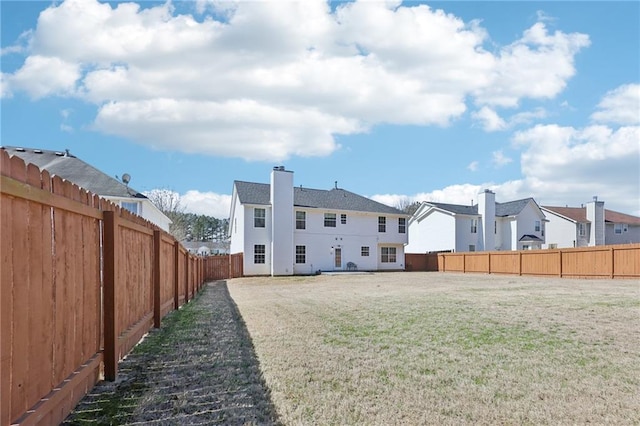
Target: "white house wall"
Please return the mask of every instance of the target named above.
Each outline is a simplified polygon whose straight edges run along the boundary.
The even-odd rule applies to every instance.
[[[306,226],[304,230],[294,230],[294,246],[304,245],[306,249],[306,260],[304,264],[294,263],[294,274],[307,274],[322,271],[347,270],[347,263],[351,262],[357,265],[357,270],[393,270],[404,269],[404,245],[407,240],[406,232],[402,234],[398,232],[398,216],[385,215],[381,214],[333,210],[294,208],[294,216],[296,211],[304,211],[306,215]],[[396,247],[396,263],[381,263],[380,247]],[[336,213],[336,227],[324,227],[324,213]],[[378,232],[378,216],[383,216],[387,217],[386,232]],[[341,248],[342,262],[340,267],[335,267],[335,248]],[[362,256],[362,247],[369,247],[369,256]],[[346,224],[341,224],[341,214],[347,214]]]
[[[271,224],[272,214],[270,206],[260,205],[244,205],[243,220],[246,225],[242,228],[245,229],[244,242],[244,275],[271,275],[271,241],[272,235]],[[261,208],[265,209],[265,228],[256,228],[254,225],[254,212],[255,208]],[[254,249],[255,245],[265,245],[265,264],[256,264],[254,261]]]
[[[547,210],[545,212],[548,221],[546,224],[546,242],[543,247],[548,248],[552,244],[556,244],[556,248],[570,248],[575,247],[577,236],[577,224],[570,220],[559,216]]]
[[[512,247],[515,249],[521,249],[523,244],[519,240],[523,235],[535,235],[544,241],[545,239],[542,232],[545,226],[544,221],[535,205],[530,201],[517,216],[516,224],[515,243]],[[540,221],[540,231],[535,231],[535,222]],[[526,242],[524,244],[532,244],[527,242]]]
[[[455,227],[456,227],[455,234],[456,237],[455,252],[468,252],[470,245],[474,245],[476,250],[479,250],[481,234],[479,232],[473,233],[471,231],[471,225],[472,219],[478,220],[478,227],[480,222],[479,217],[460,215],[456,216]]]
[[[424,253],[434,251],[454,250],[456,246],[455,236],[456,230],[455,218],[451,215],[438,211],[434,211],[426,217],[420,220],[413,220],[409,226],[409,243],[406,248],[406,253]]]
[[[240,202],[237,197],[234,197],[234,205],[232,209],[232,215],[230,218],[229,226],[230,246],[229,250],[231,254],[241,253],[245,252],[245,240],[244,236],[245,222],[244,206]]]

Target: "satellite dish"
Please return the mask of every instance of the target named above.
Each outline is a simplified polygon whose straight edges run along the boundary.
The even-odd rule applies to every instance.
[[[122,176],[122,182],[126,184],[127,186],[130,181],[131,177],[128,173],[124,173]]]

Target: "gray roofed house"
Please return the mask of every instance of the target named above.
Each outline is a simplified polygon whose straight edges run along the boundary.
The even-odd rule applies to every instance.
[[[300,187],[293,187],[293,202],[294,206],[303,207],[339,210],[380,213],[397,214],[405,214],[400,210],[375,201],[368,198],[340,188],[334,188],[330,190],[315,189]],[[266,184],[238,181],[234,181],[234,185],[237,189],[238,196],[240,201],[245,204],[266,205],[270,205],[270,185]]]
[[[540,248],[544,242],[545,215],[533,198],[528,198],[500,203],[495,201],[495,194],[487,189],[479,194],[478,204],[465,205],[430,202],[423,202],[409,221],[409,243],[406,249],[408,253],[418,253],[444,251],[514,250]]]
[[[171,220],[165,215],[143,194],[117,179],[108,175],[72,154],[68,150],[57,151],[9,146],[5,146],[0,148],[4,150],[11,156],[16,156],[28,163],[36,165],[42,170],[47,170],[51,176],[58,176],[90,192],[115,203],[149,220],[168,232]]]
[[[229,226],[231,254],[243,253],[244,275],[274,275],[313,274],[319,271],[374,270],[404,270],[404,247],[407,242],[407,223],[409,215],[395,208],[337,187],[328,190],[307,188],[293,185],[293,173],[280,166],[272,170],[270,184],[234,180]]]

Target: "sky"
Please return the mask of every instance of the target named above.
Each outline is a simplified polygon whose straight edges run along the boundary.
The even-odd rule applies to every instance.
[[[268,183],[272,167],[281,165],[294,172],[294,185],[320,189],[342,188],[396,207],[418,200],[471,205],[483,189],[494,190],[498,203],[531,197],[541,206],[579,206],[598,196],[607,209],[640,216],[640,1],[410,1],[325,2],[321,1],[177,1],[99,2],[94,0],[38,1],[0,1],[1,73],[0,145],[69,151],[111,176],[131,175],[130,186],[141,192],[168,190],[178,193],[187,212],[228,218],[233,180]]]

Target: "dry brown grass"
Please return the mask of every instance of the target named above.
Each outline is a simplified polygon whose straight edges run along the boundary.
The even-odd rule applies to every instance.
[[[637,280],[575,280],[471,274],[419,273],[383,273],[379,274],[273,278],[244,278],[229,281],[229,290],[244,318],[281,420],[288,424],[640,424],[640,288]]]

